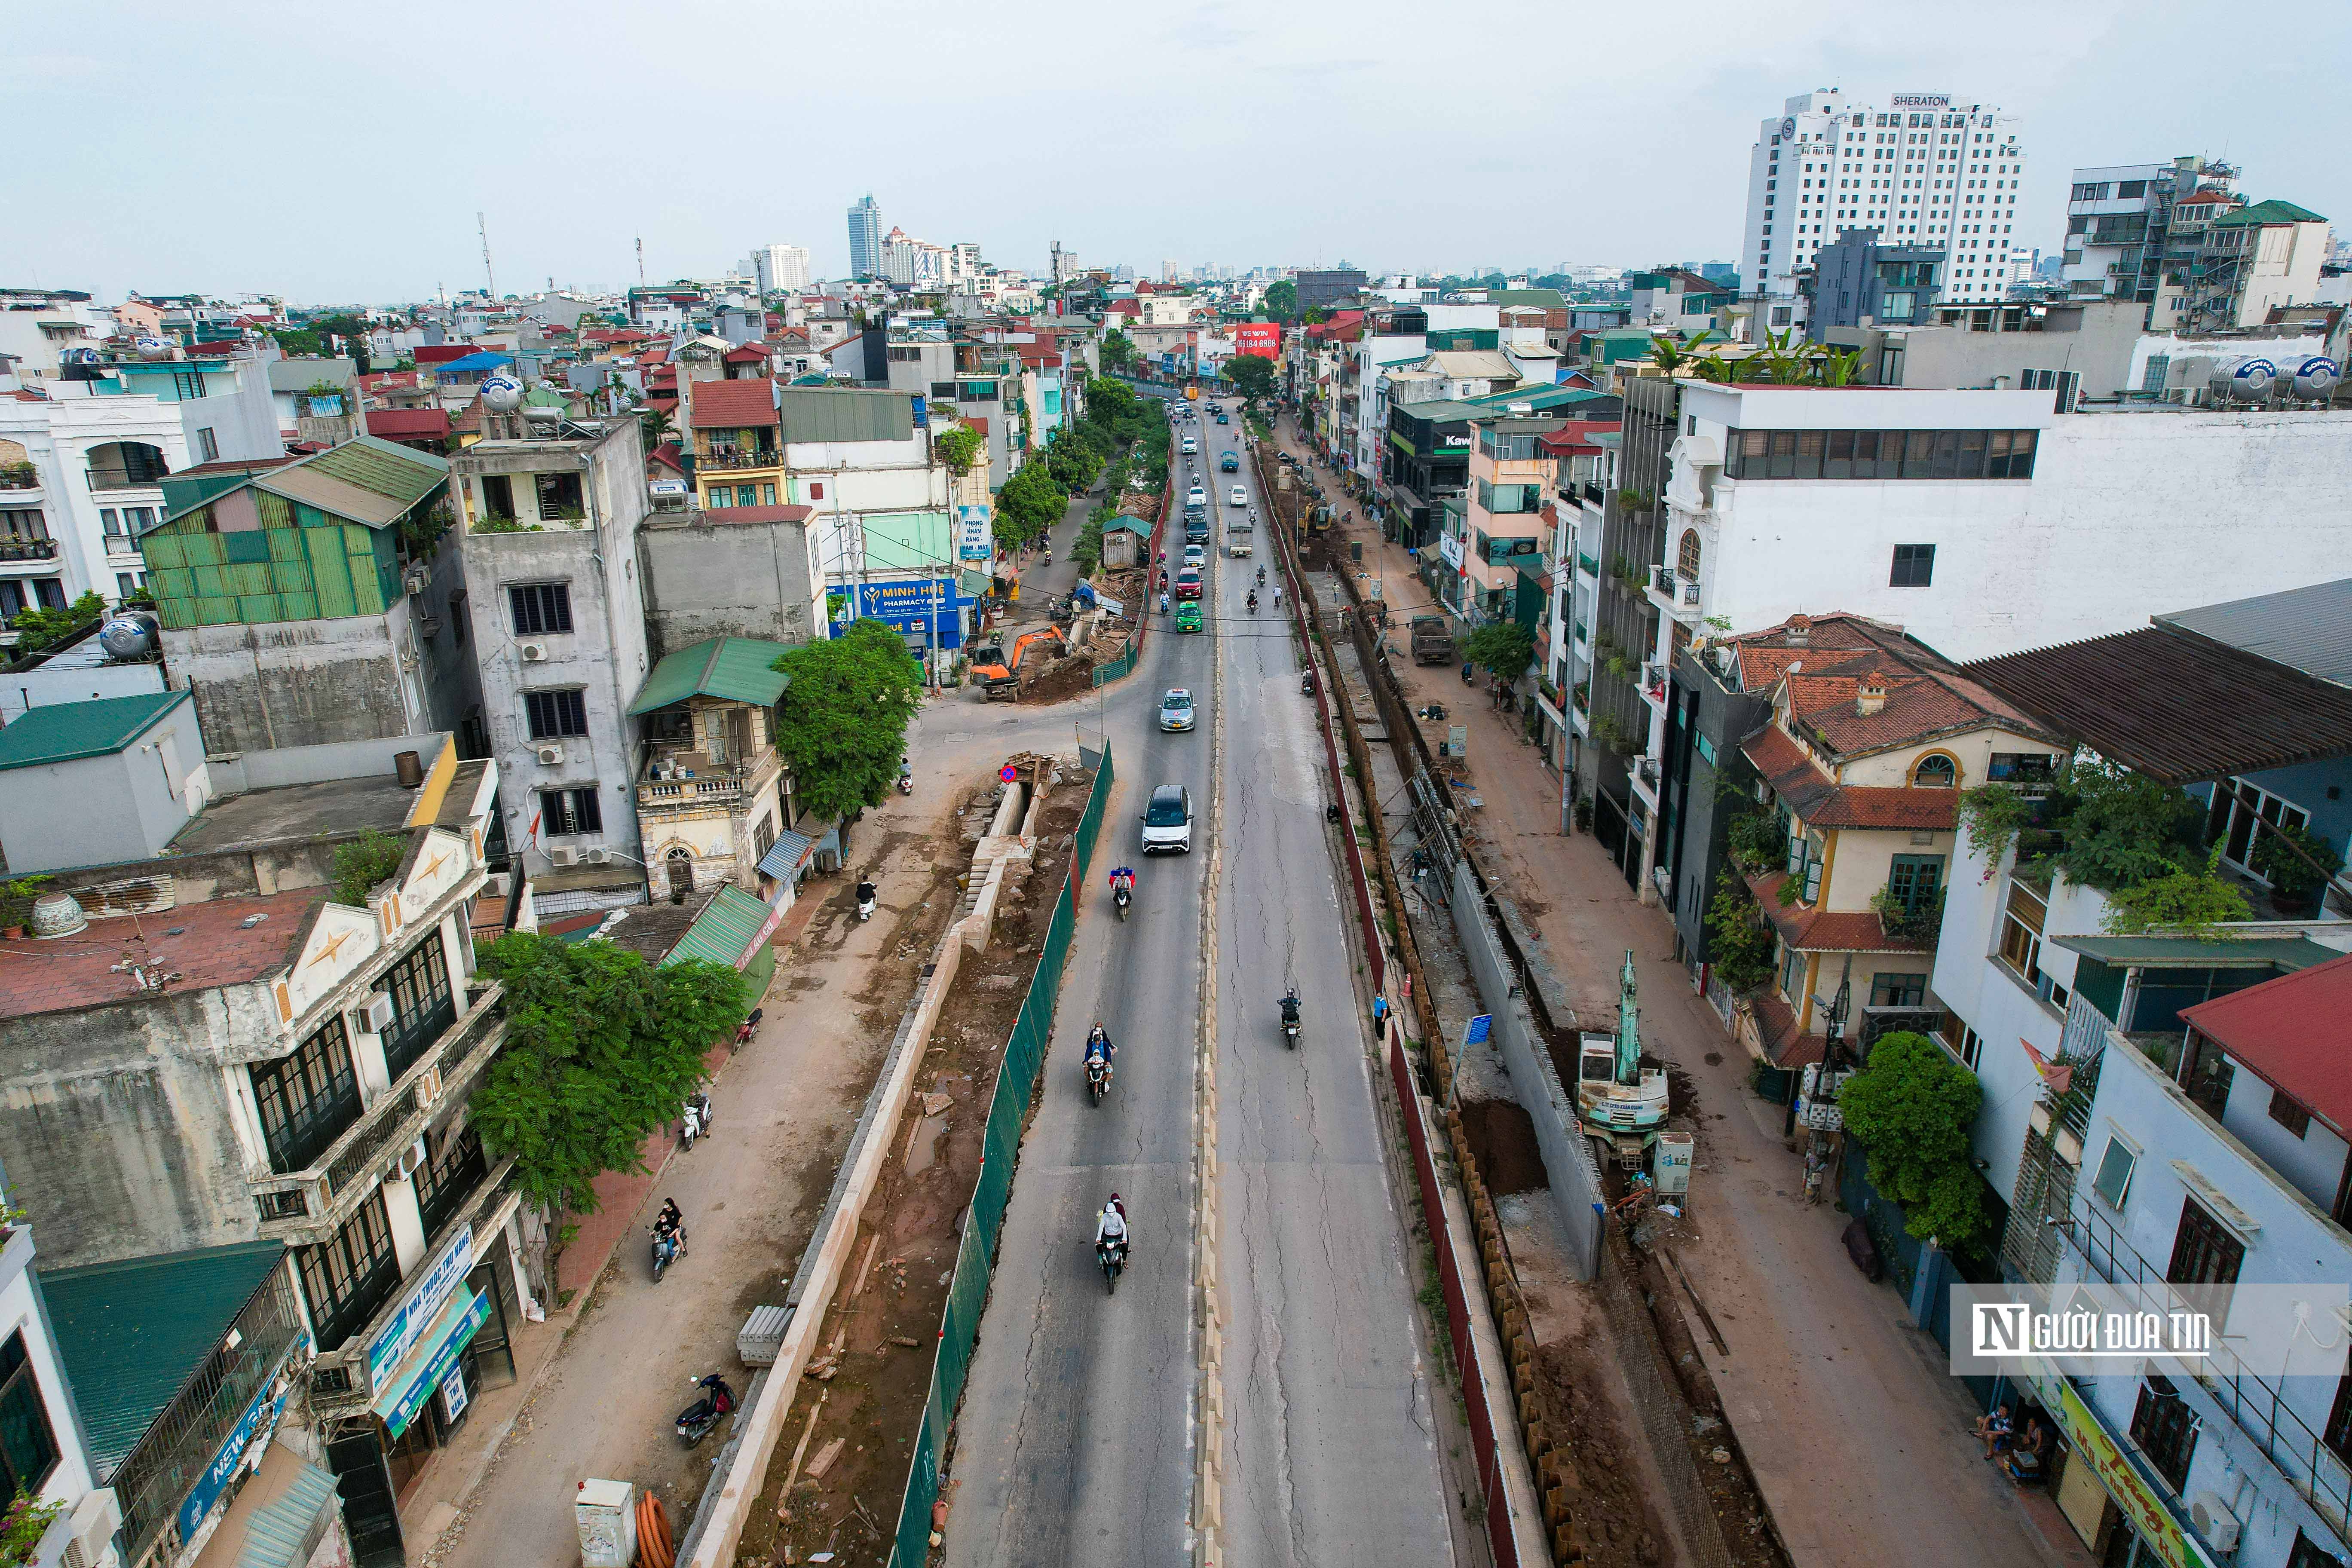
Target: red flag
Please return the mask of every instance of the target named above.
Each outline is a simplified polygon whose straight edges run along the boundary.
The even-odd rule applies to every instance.
[[[2037,1072],[2053,1094],[2063,1096],[2070,1090],[2074,1068],[2072,1064],[2054,1062],[2027,1040],[2021,1037],[2021,1044]]]

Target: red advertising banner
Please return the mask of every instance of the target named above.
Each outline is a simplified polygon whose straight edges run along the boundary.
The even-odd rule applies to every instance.
[[[1238,353],[1271,359],[1279,359],[1282,328],[1279,322],[1248,322],[1237,324],[1234,329]]]

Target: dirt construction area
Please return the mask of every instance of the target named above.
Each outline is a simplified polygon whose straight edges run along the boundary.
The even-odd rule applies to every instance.
[[[886,1560],[908,1477],[912,1444],[929,1392],[938,1336],[964,1217],[977,1181],[987,1112],[1002,1056],[1034,974],[1056,899],[1066,874],[1093,774],[1066,766],[1039,818],[1035,857],[1024,869],[1011,865],[988,947],[963,957],[925,1059],[917,1069],[913,1104],[898,1128],[861,1222],[841,1291],[834,1301],[739,1547],[739,1562],[803,1564],[830,1552],[835,1564]]]

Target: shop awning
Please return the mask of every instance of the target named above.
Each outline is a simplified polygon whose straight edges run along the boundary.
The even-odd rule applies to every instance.
[[[390,1435],[397,1439],[456,1367],[460,1353],[489,1315],[488,1300],[462,1286],[459,1293],[436,1320],[389,1388],[376,1400],[373,1409],[383,1419]]]
[[[781,880],[789,879],[814,847],[815,839],[811,836],[787,829],[780,832],[776,841],[759,863],[757,868],[760,874]]]

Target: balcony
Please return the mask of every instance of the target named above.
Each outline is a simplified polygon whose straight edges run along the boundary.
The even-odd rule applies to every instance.
[[[754,798],[780,768],[780,754],[770,748],[750,763],[719,763],[697,751],[656,752],[636,788],[640,808],[683,807],[718,804],[730,807],[749,798]]]
[[[0,543],[0,564],[14,563],[32,563],[54,562],[58,554],[56,541],[46,539],[34,540],[8,540]]]
[[[782,463],[782,450],[774,448],[754,448],[746,450],[722,449],[698,454],[695,460],[698,469],[712,472],[780,468]]]
[[[1695,577],[1680,576],[1673,567],[1660,565],[1653,568],[1646,593],[1647,603],[1684,625],[1696,626],[1702,620],[1700,583]]]
[[[1652,662],[1642,665],[1640,686],[1643,699],[1654,706],[1662,707],[1665,700],[1667,682],[1666,667],[1662,663]]]
[[[392,1086],[303,1170],[280,1174],[263,1165],[248,1169],[246,1178],[262,1208],[261,1237],[298,1246],[329,1239],[372,1187],[383,1168],[423,1134],[445,1100],[462,1100],[496,1054],[496,1042],[504,1037],[503,987],[493,983],[468,989],[468,1006]]]

